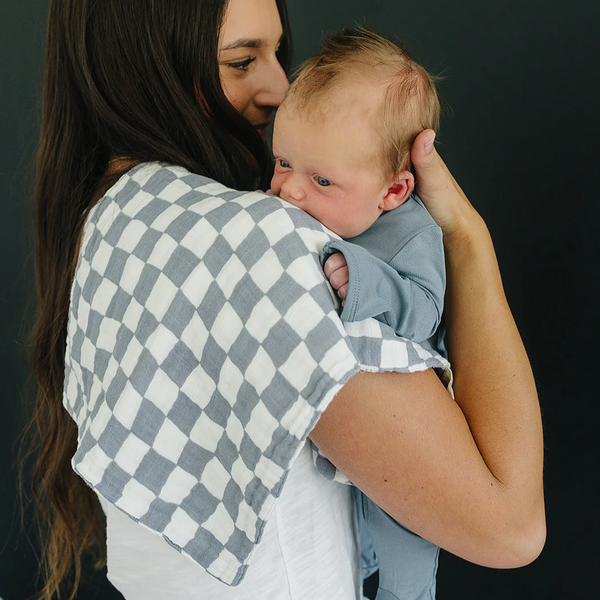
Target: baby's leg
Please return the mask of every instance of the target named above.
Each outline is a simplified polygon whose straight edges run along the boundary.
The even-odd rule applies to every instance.
[[[362,492],[353,486],[356,501],[359,539],[360,540],[361,560],[361,569],[362,579],[365,580],[376,572],[379,568],[370,532],[365,520],[362,508],[362,501],[360,497]]]
[[[433,600],[435,596],[439,547],[411,532],[393,519],[360,491],[356,489],[356,498],[359,517],[363,517],[372,540],[379,567],[379,588],[375,600]]]

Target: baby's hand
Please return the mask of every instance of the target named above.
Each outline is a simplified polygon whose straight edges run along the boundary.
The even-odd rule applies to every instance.
[[[324,266],[324,273],[328,278],[332,286],[336,291],[338,295],[342,300],[342,306],[344,305],[348,290],[349,274],[347,263],[342,253],[337,252],[328,258]]]

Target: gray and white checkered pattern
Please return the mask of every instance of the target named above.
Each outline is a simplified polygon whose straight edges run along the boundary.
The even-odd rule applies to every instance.
[[[135,167],[91,210],[86,223],[72,291],[67,340],[64,404],[79,427],[78,449],[72,460],[74,470],[98,493],[229,585],[237,585],[242,579],[293,461],[323,410],[346,381],[358,371],[414,371],[449,365],[433,352],[396,337],[390,329],[374,320],[342,325],[337,315],[335,298],[325,280],[319,262],[319,250],[333,236],[311,217],[278,199],[253,192],[237,192],[180,168],[153,163]],[[336,470],[322,457],[323,474],[333,479]]]

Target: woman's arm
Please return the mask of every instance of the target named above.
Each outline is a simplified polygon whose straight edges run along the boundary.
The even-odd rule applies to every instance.
[[[519,567],[536,559],[546,539],[542,481],[543,451],[542,429],[536,389],[527,357],[505,297],[493,246],[485,224],[468,201],[433,148],[428,154],[424,149],[432,132],[423,132],[415,142],[412,158],[417,170],[420,196],[444,232],[448,275],[446,306],[447,341],[455,377],[455,403],[432,371],[412,374],[359,374],[353,377],[335,398],[320,419],[310,436],[330,460],[374,501],[410,529],[451,552],[478,564],[498,568]]]

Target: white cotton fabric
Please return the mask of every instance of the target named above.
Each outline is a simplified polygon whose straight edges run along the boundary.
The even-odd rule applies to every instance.
[[[100,496],[101,503],[107,517],[108,578],[127,600],[357,600],[361,598],[360,556],[357,541],[354,502],[351,487],[334,482],[326,481],[317,473],[312,462],[310,446],[306,443],[292,466],[285,486],[265,529],[246,577],[237,587],[230,587],[212,576],[197,564],[173,548],[163,539],[133,520]]]

